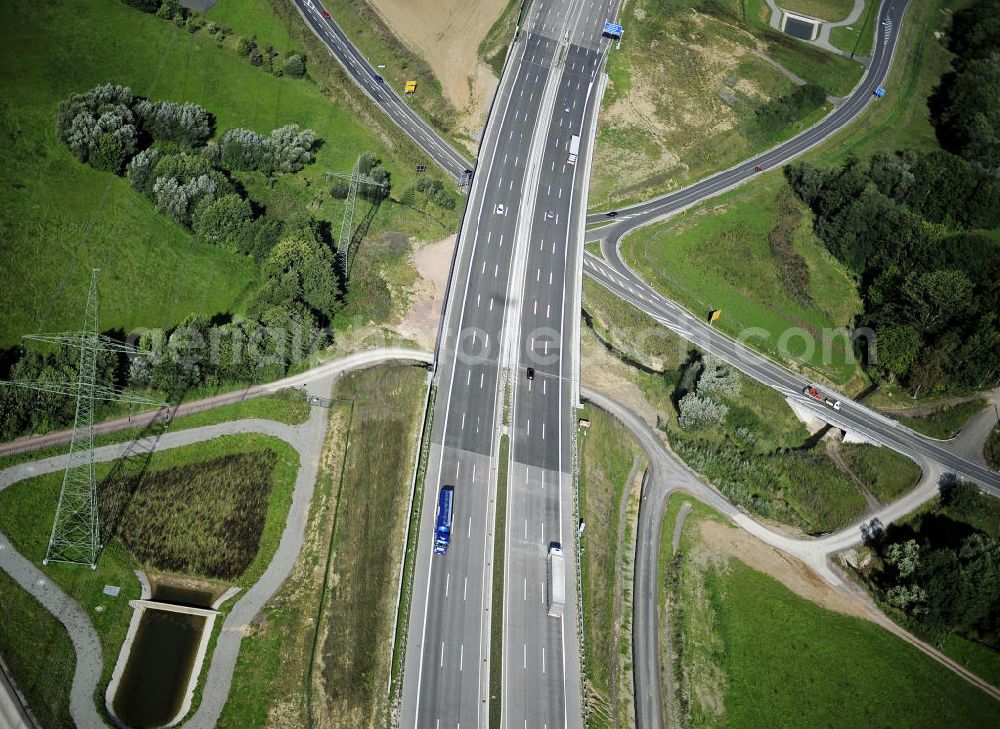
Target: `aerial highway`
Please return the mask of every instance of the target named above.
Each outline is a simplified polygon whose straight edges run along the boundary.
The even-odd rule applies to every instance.
[[[709,323],[659,294],[628,267],[620,257],[617,239],[603,240],[601,250],[604,260],[589,253],[585,255],[585,272],[619,297],[635,306],[688,341],[722,358],[756,380],[781,392],[800,407],[833,426],[916,459],[929,459],[960,475],[977,482],[990,494],[1000,497],[1000,474],[957,454],[938,441],[918,434],[898,422],[828,389],[830,393],[841,401],[841,408],[834,409],[805,395],[802,390],[810,384],[807,379],[714,328]]]
[[[374,103],[441,167],[459,181],[474,168],[471,164],[420,117],[414,109],[400,97],[399,93],[388,84],[382,82],[378,72],[350,41],[325,9],[320,0],[294,0],[296,6],[308,25],[340,63],[348,74]]]
[[[760,173],[758,166],[765,170],[781,166],[822,142],[854,120],[871,103],[878,103],[874,90],[886,83],[900,35],[903,19],[909,0],[883,0],[877,15],[876,37],[867,71],[852,93],[837,104],[832,112],[807,130],[759,155],[743,161],[728,169],[675,191],[644,202],[612,211],[614,223],[589,231],[588,240],[620,237],[629,231],[676,213],[746,182]],[[588,215],[587,224],[591,225],[612,220],[607,212]],[[886,93],[891,94],[895,91],[890,88]]]
[[[574,382],[585,189],[584,169],[569,162],[570,139],[575,135],[588,137],[581,150],[585,159],[597,106],[595,91],[606,42],[600,35],[611,1],[539,0],[532,4],[505,68],[489,120],[459,238],[435,367],[437,385],[425,503],[434,504],[441,487],[454,488],[453,532],[446,554],[433,554],[429,539],[422,537],[416,565],[406,652],[401,721],[405,727],[485,726],[489,719],[490,671],[502,669],[504,726],[577,727],[581,722],[574,560],[568,560],[569,598],[562,619],[548,616],[545,601],[545,559],[550,543],[573,547],[572,498]],[[503,540],[506,558],[503,624],[492,621],[491,605],[494,540]],[[497,463],[500,435],[505,430],[511,437],[508,503],[496,504]],[[489,665],[491,632],[504,632],[504,667]],[[434,508],[423,509],[420,534],[431,535],[436,525]],[[507,533],[493,534],[495,508],[507,509]],[[514,405],[509,424],[505,423],[508,390],[513,391]]]

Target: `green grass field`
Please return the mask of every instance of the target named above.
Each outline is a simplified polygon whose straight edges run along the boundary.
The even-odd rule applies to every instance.
[[[939,439],[949,439],[955,437],[971,417],[981,411],[987,404],[985,400],[978,399],[942,408],[928,415],[920,417],[908,417],[904,415],[894,415],[901,423],[925,435]]]
[[[831,21],[838,21],[846,18],[853,7],[853,0],[782,0],[778,4],[781,8],[815,18]]]
[[[308,726],[307,712],[318,725],[341,727],[374,727],[386,719],[397,583],[402,565],[410,488],[426,388],[426,371],[420,367],[395,366],[374,368],[344,376],[335,387],[327,445],[304,547],[292,575],[263,611],[255,633],[244,641],[220,727],[252,727],[269,725],[269,717],[278,711],[296,726]]]
[[[303,424],[309,418],[310,408],[301,392],[292,390],[280,394],[264,396],[233,404],[217,407],[174,419],[170,425],[170,430],[174,431],[216,424],[233,420],[256,418],[272,420],[291,425]],[[25,461],[38,460],[67,452],[69,446],[58,446],[0,458],[0,470]],[[123,442],[141,435],[143,431],[138,429],[128,429],[95,436],[95,446],[100,446]]]
[[[887,503],[898,498],[915,486],[921,475],[920,467],[912,460],[888,448],[865,445],[841,445],[840,452],[851,471],[865,483],[874,496],[882,502]]]
[[[638,482],[628,480],[635,462],[640,477],[645,464],[642,453],[624,426],[604,411],[588,404],[579,415],[591,421],[590,429],[581,430],[579,439],[580,457],[579,496],[581,517],[587,526],[582,539],[583,552],[582,569],[585,627],[584,646],[590,695],[592,727],[616,727],[629,725],[625,716],[614,722],[619,706],[631,691],[631,676],[619,672],[619,645],[631,614],[631,601],[623,598],[620,614],[615,607],[616,582],[621,576],[625,561],[630,561],[631,536],[636,528],[627,515],[622,520],[623,498],[627,502],[638,487]]]
[[[794,237],[794,247],[808,266],[810,306],[794,301],[781,280],[767,237],[777,218],[777,191],[785,184],[777,172],[761,177],[755,185],[735,191],[625,238],[621,246],[625,259],[659,291],[702,317],[713,309],[722,310],[715,326],[732,336],[743,336],[749,346],[846,389],[859,389],[865,379],[845,338],[831,335],[828,347],[823,344],[823,332],[850,325],[862,306],[846,269],[837,263],[813,234],[810,214],[806,212]]]
[[[69,713],[69,693],[75,667],[75,654],[68,633],[61,623],[1,569],[0,571],[0,602],[4,607],[5,620],[0,628],[0,652],[18,687],[24,695],[32,712],[44,727],[54,729],[73,729],[75,725]]]
[[[990,727],[996,722],[996,701],[900,639],[867,621],[831,612],[789,591],[783,584],[735,559],[711,552],[698,537],[698,509],[685,525],[682,542],[684,555],[678,595],[685,609],[681,629],[684,664],[692,683],[686,687],[691,727],[866,727]],[[664,524],[664,534],[672,533],[673,521]]]
[[[830,43],[840,49],[856,56],[866,56],[870,55],[880,21],[877,16],[878,3],[873,0],[868,0],[867,5],[860,18],[851,25],[832,28],[830,34]]]
[[[0,236],[6,264],[0,272],[0,287],[9,293],[0,304],[0,347],[14,345],[24,332],[80,328],[90,267],[101,267],[101,327],[106,330],[172,326],[189,313],[238,314],[257,277],[257,266],[242,256],[201,243],[155,211],[126,181],[78,163],[56,137],[53,118],[60,100],[101,83],[121,83],[150,98],[200,103],[216,116],[218,133],[238,125],[265,132],[292,121],[314,129],[324,141],[314,165],[296,176],[280,176],[272,189],[257,182],[252,174],[239,176],[256,201],[280,217],[303,209],[337,229],[344,204],[327,196],[326,170],[349,171],[357,155],[369,150],[381,157],[393,176],[394,191],[404,190],[415,182],[414,164],[424,158],[340,76],[317,59],[316,80],[276,78],[238,58],[228,45],[219,46],[203,32],[193,34],[113,0],[66,0],[62,2],[0,7],[0,61],[6,69],[0,112],[0,131],[7,142],[1,146]],[[442,237],[454,228],[457,212],[387,203],[377,216],[373,231],[400,230],[426,238]],[[280,24],[266,23],[267,32],[280,33]]]
[[[887,96],[872,102],[862,117],[806,155],[806,159],[825,165],[839,164],[850,155],[864,159],[881,150],[915,149],[921,152],[939,149],[935,132],[931,124],[926,100],[949,67],[951,55],[945,45],[946,35],[936,38],[934,34],[944,32],[950,22],[950,12],[967,4],[965,0],[935,0],[931,2],[910,4],[903,22],[897,53],[885,85]]]
[[[106,549],[96,570],[78,566],[54,563],[41,568],[46,575],[77,601],[90,618],[101,642],[104,664],[104,670],[95,698],[99,707],[103,707],[103,696],[133,612],[127,601],[140,597],[140,587],[131,570],[145,567],[114,538]],[[273,486],[268,495],[266,517],[257,548],[248,567],[231,583],[247,588],[259,578],[275,552],[283,529],[298,466],[298,454],[284,442],[271,437],[240,434],[157,453],[150,468],[155,472],[190,465],[216,457],[259,449],[271,449],[278,457],[272,474]],[[54,473],[19,482],[0,493],[0,529],[20,553],[38,565],[44,557],[62,479],[62,473]],[[53,637],[53,652],[33,654],[30,644],[11,645],[10,650],[29,675],[40,675],[60,662],[72,661],[72,654],[55,654],[55,649],[66,645]],[[54,682],[38,687],[39,700],[51,706],[54,713],[65,711],[63,690]],[[48,613],[36,602],[18,598],[30,612],[19,615],[18,621],[6,621],[3,626],[20,622],[46,624]],[[0,625],[0,644],[8,645],[17,636]],[[107,584],[121,586],[118,597],[105,596],[102,591]],[[110,472],[111,464],[97,464],[97,475],[99,480]],[[200,534],[196,524],[180,524],[194,536]]]

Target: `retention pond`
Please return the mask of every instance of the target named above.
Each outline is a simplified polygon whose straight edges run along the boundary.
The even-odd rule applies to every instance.
[[[161,727],[178,720],[192,679],[192,670],[197,660],[207,621],[207,615],[184,612],[184,608],[195,608],[195,612],[210,610],[214,598],[211,592],[165,585],[156,585],[151,600],[141,608],[142,612],[128,658],[114,697],[113,710],[120,722],[136,729]],[[161,608],[148,603],[162,604]]]

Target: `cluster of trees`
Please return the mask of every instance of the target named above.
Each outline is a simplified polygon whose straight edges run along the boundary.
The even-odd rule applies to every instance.
[[[304,54],[293,52],[288,52],[283,55],[270,45],[262,47],[258,44],[256,37],[241,37],[237,45],[237,54],[248,61],[252,65],[261,67],[266,71],[278,76],[286,75],[298,78],[305,76],[306,72],[306,63]]]
[[[1000,0],[981,0],[954,14],[948,46],[957,55],[953,61],[953,71],[945,75],[931,100],[932,115],[942,147],[962,157],[975,167],[995,177],[1000,175],[1000,54]]]
[[[317,141],[315,133],[309,129],[301,129],[296,123],[273,130],[266,138],[251,130],[236,128],[228,130],[223,134],[219,141],[217,156],[222,165],[231,170],[250,171],[258,171],[270,174],[277,172],[298,172],[314,160],[312,150]]]
[[[765,141],[775,138],[790,124],[802,118],[821,106],[825,102],[827,95],[826,89],[820,85],[811,82],[801,86],[797,86],[789,93],[772,99],[760,105],[749,123],[753,126],[748,131],[748,136],[757,137]]]
[[[739,395],[742,385],[739,373],[721,359],[712,354],[693,351],[685,363],[681,377],[674,393],[674,400],[678,410],[680,427],[688,430],[695,429],[723,421],[729,411],[728,406],[718,398],[722,397],[731,398]]]
[[[170,142],[190,149],[204,145],[214,132],[214,118],[203,107],[192,103],[179,104],[163,101],[155,102],[134,95],[129,87],[106,83],[61,102],[56,116],[57,132],[62,140],[81,162],[85,162],[98,169],[116,172],[140,149],[154,142]]]
[[[875,547],[879,559],[870,568],[869,578],[883,599],[906,614],[914,623],[918,631],[936,640],[953,631],[995,649],[1000,648],[1000,540],[971,526],[966,519],[975,522],[983,497],[973,483],[959,483],[948,488],[941,494],[945,513],[932,513],[919,518],[913,526],[892,527]]]
[[[286,75],[298,78],[306,75],[306,58],[302,53],[290,51],[283,54],[269,45],[260,47],[255,37],[246,37],[239,40],[236,47],[237,54],[253,65],[260,67],[278,77]],[[195,12],[181,6],[178,0],[121,0],[127,5],[172,22],[194,34],[203,28],[221,44],[232,30],[225,26],[221,26],[200,16]]]
[[[275,129],[267,138],[247,129],[232,129],[223,134],[218,145],[208,143],[214,131],[214,117],[198,104],[151,100],[135,96],[128,87],[107,84],[76,95],[61,103],[57,117],[58,134],[80,160],[102,170],[117,172],[123,168],[132,187],[148,197],[158,211],[197,234],[203,241],[241,251],[263,262],[281,237],[284,223],[258,212],[229,174],[231,170],[260,171],[266,174],[297,172],[314,160],[313,150],[318,141],[314,132],[294,124]]]
[[[858,277],[865,308],[859,323],[874,328],[878,344],[866,357],[874,374],[886,380],[897,380],[912,389],[935,390],[980,388],[1000,379],[1000,248],[989,237],[972,229],[1000,226],[1000,181],[953,154],[941,150],[929,153],[876,153],[867,164],[851,159],[838,169],[823,170],[801,162],[786,167],[786,177],[795,193],[816,212],[815,230],[829,250]]]
[[[10,387],[0,387],[0,440],[8,441],[26,432],[54,430],[71,425],[74,419],[76,402],[73,398]],[[45,353],[29,349],[20,360],[14,364],[7,379],[13,380],[40,381],[55,383],[76,381],[78,374],[80,350],[66,345],[62,345],[53,351]],[[97,361],[97,384],[110,386],[120,381],[125,370],[123,362],[114,353],[100,352]],[[97,403],[97,416],[101,415],[109,406],[104,403]]]

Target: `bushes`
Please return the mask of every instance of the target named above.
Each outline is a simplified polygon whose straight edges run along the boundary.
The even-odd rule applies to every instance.
[[[214,126],[214,119],[203,107],[192,103],[179,104],[164,101],[154,102],[143,99],[136,105],[135,112],[142,125],[143,130],[156,140],[180,143],[190,148],[204,145],[212,135]]]
[[[812,305],[812,298],[810,292],[810,276],[808,267],[804,257],[795,250],[793,244],[794,238],[801,224],[802,214],[789,188],[783,186],[778,194],[777,199],[779,208],[778,215],[774,228],[769,232],[768,241],[777,265],[779,274],[789,295],[799,304],[807,307]]]
[[[60,104],[57,116],[57,125],[59,136],[80,161],[85,162],[98,169],[115,172],[135,153],[138,142],[139,130],[131,107],[135,101],[130,89],[122,86],[107,84],[80,94],[76,94]]]
[[[757,137],[764,141],[776,138],[790,124],[822,106],[826,99],[827,93],[823,86],[809,83],[795,88],[789,94],[774,98],[762,104],[757,110],[751,123],[753,128],[748,130],[748,136]]]
[[[456,204],[454,199],[444,188],[443,183],[439,180],[427,177],[421,177],[416,186],[418,191],[423,193],[435,204],[444,209],[453,209]]]
[[[255,170],[269,174],[275,172],[297,172],[313,161],[312,149],[316,141],[316,133],[308,129],[303,130],[295,123],[272,131],[270,137],[263,137],[255,132],[245,129],[231,129],[224,133],[219,144],[222,164],[231,170]]]
[[[681,427],[688,429],[695,429],[723,421],[729,411],[728,406],[718,401],[717,397],[735,397],[739,395],[742,385],[739,373],[718,357],[709,353],[701,354],[694,351],[685,364],[684,371],[675,393]]]

